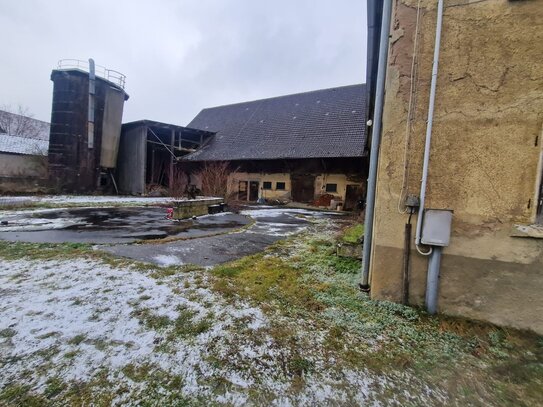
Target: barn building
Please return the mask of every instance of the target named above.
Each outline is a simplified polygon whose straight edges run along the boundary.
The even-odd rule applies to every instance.
[[[250,201],[263,200],[285,202],[291,201],[313,203],[325,195],[346,210],[354,209],[358,201],[364,197],[364,188],[366,161],[366,87],[362,84],[357,84],[204,109],[188,124],[188,128],[214,133],[200,148],[182,158],[186,168],[197,168],[211,162],[228,162],[232,171],[228,183],[229,192],[241,200]]]

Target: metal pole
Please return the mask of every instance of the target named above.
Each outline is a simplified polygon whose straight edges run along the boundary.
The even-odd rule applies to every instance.
[[[174,160],[175,156],[173,153],[175,142],[175,131],[173,128],[171,131],[171,138],[170,142],[171,152],[170,160],[169,177],[169,182],[170,194],[174,186]]]
[[[387,64],[392,3],[392,0],[384,0],[380,37],[378,67],[376,83],[375,109],[373,119],[370,156],[370,165],[368,177],[368,187],[366,201],[365,223],[364,236],[362,270],[362,278],[361,285],[362,289],[368,289],[370,256],[372,241],[375,201],[375,195],[379,149],[381,134],[382,120],[382,116],[384,104],[385,80]]]
[[[95,65],[94,61],[91,57],[89,60],[89,84],[88,107],[88,148],[91,149],[94,147],[94,132],[95,110]]]
[[[429,260],[427,277],[426,294],[425,301],[428,314],[434,314],[437,312],[438,294],[439,280],[440,268],[441,256],[443,248],[439,246],[434,246],[431,254]]]
[[[439,0],[438,5],[435,42],[431,84],[428,112],[426,135],[422,176],[421,183],[419,212],[417,217],[416,238],[416,245],[419,246],[421,242],[421,236],[423,216],[425,207],[425,199],[427,184],[432,134],[434,112],[438,71],[440,47],[440,42],[442,29],[443,9],[443,0]]]
[[[409,302],[409,269],[410,259],[412,226],[411,223],[411,216],[410,214],[409,221],[405,226],[404,243],[403,271],[403,288],[402,303],[407,306]]]

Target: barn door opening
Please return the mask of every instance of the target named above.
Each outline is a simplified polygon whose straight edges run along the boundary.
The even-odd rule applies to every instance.
[[[363,193],[362,186],[358,185],[346,185],[346,191],[345,202],[343,208],[345,210],[354,210],[356,207],[359,200],[363,199]]]
[[[257,181],[250,181],[249,186],[249,201],[257,201],[259,196],[259,182]]]
[[[294,202],[309,203],[314,201],[315,183],[315,176],[311,175],[294,175],[294,173],[291,177],[292,191],[292,198]]]

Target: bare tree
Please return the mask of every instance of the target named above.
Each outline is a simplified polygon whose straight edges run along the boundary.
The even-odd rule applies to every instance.
[[[186,195],[189,184],[189,178],[183,169],[179,166],[175,166],[172,176],[173,178],[171,185],[169,189],[169,196],[173,197],[178,199],[183,197]]]
[[[10,105],[3,105],[0,109],[0,133],[4,133],[15,136],[38,139],[43,134],[45,129],[48,125],[47,123],[36,120],[28,108],[20,105],[14,110]]]
[[[203,194],[207,196],[222,197],[226,198],[228,190],[228,178],[234,171],[230,169],[228,162],[212,162],[210,163],[205,163],[202,169],[197,174],[201,181],[201,190]]]

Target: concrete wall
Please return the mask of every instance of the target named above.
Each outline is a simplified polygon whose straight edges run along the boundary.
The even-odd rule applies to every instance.
[[[7,177],[32,177],[47,178],[46,168],[47,156],[39,156],[15,154],[0,153],[0,176]]]
[[[543,332],[543,239],[511,237],[513,224],[530,224],[536,220],[536,189],[541,175],[543,103],[543,0],[521,1],[491,0],[480,2],[446,0],[444,17],[427,196],[427,208],[454,209],[452,243],[445,249],[441,272],[439,311]],[[401,295],[403,232],[407,216],[398,212],[398,203],[407,193],[419,195],[436,22],[436,1],[422,1],[418,49],[416,53],[412,119],[410,128],[406,127],[410,97],[411,72],[417,13],[415,0],[395,0],[393,11],[382,140],[379,162],[374,234],[370,275],[372,298],[400,301]],[[411,304],[422,304],[425,289],[427,258],[412,251],[410,300]],[[404,164],[407,171],[403,194]]]
[[[0,153],[0,192],[4,193],[19,192],[35,192],[44,188],[47,178],[47,156],[39,156],[15,154]]]
[[[120,139],[117,169],[116,174],[118,187],[121,194],[141,195],[145,193],[146,182],[145,178],[146,174],[147,138],[147,128],[142,126],[128,130],[122,132]]]

